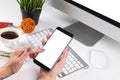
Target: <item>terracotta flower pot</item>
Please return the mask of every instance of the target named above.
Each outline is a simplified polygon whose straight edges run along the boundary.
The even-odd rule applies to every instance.
[[[38,24],[41,11],[37,11],[32,13],[26,12],[25,11],[21,9],[22,16],[23,20],[24,18],[28,18],[28,17],[33,19],[36,23],[36,26]]]

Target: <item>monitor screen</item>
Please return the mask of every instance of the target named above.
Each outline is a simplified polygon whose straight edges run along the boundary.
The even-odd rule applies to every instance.
[[[85,43],[82,44],[84,44],[87,42],[84,40],[88,40],[88,44],[89,42],[91,43],[88,38],[86,39],[80,37],[83,36],[83,37],[86,35],[82,35],[86,31],[83,31],[88,29],[83,29],[86,28],[94,29],[92,30],[97,31],[119,42],[120,42],[120,16],[119,12],[120,14],[119,7],[119,1],[117,0],[108,0],[110,1],[106,0],[102,1],[104,0],[50,0],[49,3],[51,5],[57,9],[63,12],[68,15],[68,16],[74,20],[74,19],[77,20],[78,23],[81,23],[79,24],[74,23],[71,25],[66,26],[66,31],[67,29],[71,29],[69,30],[68,31],[72,30],[71,31],[72,33],[73,29],[76,34],[77,32],[77,38],[79,38],[78,42],[79,41],[82,42],[81,40],[82,38]],[[77,28],[73,27],[71,28],[71,26],[77,26]],[[87,27],[82,27],[80,26],[84,26],[82,24]],[[89,31],[92,33],[93,33],[90,29]],[[91,39],[91,38],[89,35],[88,37]],[[90,34],[90,33],[87,32],[87,34]],[[78,29],[78,28],[82,28],[82,29]],[[91,36],[92,35],[94,34],[91,34]],[[97,39],[96,37],[95,39]],[[93,41],[92,39],[91,41]],[[64,21],[64,18],[63,19]]]
[[[65,0],[69,2],[70,2],[70,3],[75,5],[81,8],[94,15],[100,18],[105,20],[110,23],[118,27],[120,27],[120,13],[119,6],[120,8],[119,1],[120,0],[114,0],[116,1],[112,0]]]
[[[89,8],[95,11],[97,11],[97,12],[102,14],[106,16],[119,22],[120,22],[120,12],[119,8],[120,8],[119,0],[114,0],[116,1],[112,0],[72,0],[80,4],[84,5]]]

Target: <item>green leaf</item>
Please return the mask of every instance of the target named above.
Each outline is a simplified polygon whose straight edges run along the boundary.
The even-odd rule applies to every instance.
[[[20,6],[21,8],[22,9],[27,12],[29,12],[40,11],[41,10],[43,5],[46,1],[47,0],[16,0]]]
[[[41,11],[43,9],[41,8],[36,8],[32,10],[31,13],[35,12],[36,11]]]

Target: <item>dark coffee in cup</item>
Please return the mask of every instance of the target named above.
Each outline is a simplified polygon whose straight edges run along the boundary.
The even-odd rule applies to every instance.
[[[5,31],[7,32],[3,32],[1,35],[1,37],[5,38],[6,39],[14,39],[18,37],[18,34],[12,31]]]

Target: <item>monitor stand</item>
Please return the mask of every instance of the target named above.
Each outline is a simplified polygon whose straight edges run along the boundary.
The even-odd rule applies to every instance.
[[[84,24],[80,22],[76,22],[78,23],[75,23],[71,25],[64,28],[66,30],[74,34],[74,38],[80,42],[87,46],[92,46],[99,40],[104,36],[103,34],[95,30]]]

